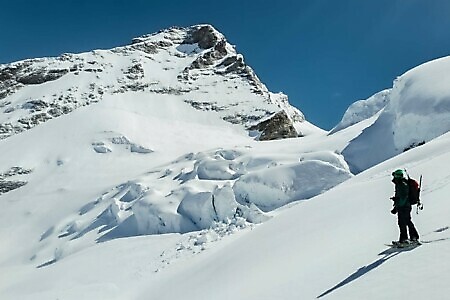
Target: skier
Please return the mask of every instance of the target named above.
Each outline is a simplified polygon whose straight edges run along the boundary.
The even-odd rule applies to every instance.
[[[407,180],[404,175],[403,170],[399,169],[392,173],[393,177],[392,181],[395,185],[395,196],[390,199],[394,201],[394,207],[391,211],[392,214],[397,214],[398,218],[398,223],[400,234],[399,241],[397,242],[394,241],[393,244],[402,245],[409,244],[409,241],[413,243],[418,243],[419,235],[414,225],[411,220],[411,213],[412,207],[408,200],[409,188]],[[408,241],[408,229],[410,238]]]

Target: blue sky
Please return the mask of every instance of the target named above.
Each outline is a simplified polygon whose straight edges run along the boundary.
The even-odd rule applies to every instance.
[[[391,87],[394,79],[406,71],[424,62],[440,57],[450,55],[450,0],[332,0],[262,1],[230,0],[226,1],[182,0],[124,1],[68,0],[64,1],[0,0],[0,64],[27,58],[59,55],[65,52],[77,53],[97,49],[105,49],[129,43],[133,37],[154,32],[172,26],[187,26],[202,23],[212,24],[227,37],[272,92],[282,91],[288,95],[291,103],[303,111],[309,121],[325,129],[330,129],[339,122],[347,107],[357,100],[367,98],[376,92]]]

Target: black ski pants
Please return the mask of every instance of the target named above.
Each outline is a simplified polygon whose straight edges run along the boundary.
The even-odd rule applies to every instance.
[[[406,205],[408,206],[397,208],[398,220],[398,224],[400,231],[400,236],[399,241],[403,241],[408,239],[408,229],[409,231],[409,235],[410,239],[419,239],[419,235],[414,225],[411,220],[411,211],[412,209],[410,205]]]

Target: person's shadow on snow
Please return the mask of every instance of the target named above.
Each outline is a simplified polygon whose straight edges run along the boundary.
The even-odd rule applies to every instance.
[[[333,287],[329,289],[317,297],[317,299],[321,298],[344,286],[353,281],[365,275],[370,271],[375,269],[390,259],[398,255],[403,252],[407,252],[412,250],[416,248],[421,245],[416,245],[412,247],[400,248],[396,248],[390,247],[377,255],[382,256],[382,257],[370,264],[360,268],[342,281]],[[440,238],[429,240],[422,240],[421,243],[426,244],[445,241],[450,241],[450,236],[445,238]],[[441,233],[446,231],[450,229],[450,226],[445,226],[434,231],[430,233]]]
[[[329,289],[317,297],[317,299],[321,298],[346,285],[359,278],[363,276],[369,272],[377,268],[384,263],[390,259],[398,255],[403,252],[411,251],[418,246],[413,247],[399,248],[394,248],[390,247],[377,255],[382,256],[382,257],[370,264],[362,267],[353,273],[333,287]]]

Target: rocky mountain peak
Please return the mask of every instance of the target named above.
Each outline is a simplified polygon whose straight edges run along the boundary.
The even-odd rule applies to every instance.
[[[114,95],[142,92],[147,93],[150,99],[155,95],[171,95],[201,111],[213,111],[222,119],[233,124],[239,124],[248,129],[284,110],[290,122],[304,122],[303,114],[289,104],[285,95],[270,93],[251,68],[246,64],[242,55],[237,53],[234,47],[228,43],[224,36],[211,25],[196,25],[186,28],[172,27],[153,34],[144,35],[133,39],[131,44],[107,50],[95,50],[86,53],[74,54],[67,53],[57,57],[30,59],[0,66],[0,139],[22,132],[49,120],[67,114],[80,107],[108,99]]]
[[[210,25],[196,25],[198,26],[193,26],[189,28],[188,32],[188,36],[183,43],[189,44],[193,44],[197,43],[201,49],[208,49],[213,47],[217,45],[219,41],[223,44],[224,38],[215,28]]]

